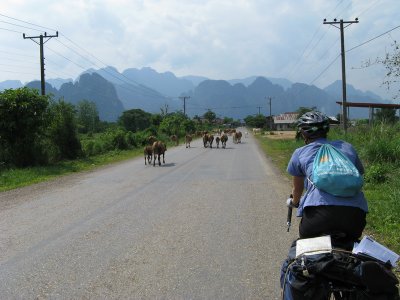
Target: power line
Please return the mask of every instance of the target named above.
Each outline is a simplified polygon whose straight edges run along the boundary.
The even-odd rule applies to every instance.
[[[29,29],[40,32],[42,31],[40,30],[29,27],[21,25],[16,24],[14,23],[3,21],[0,20],[1,23],[3,23],[19,27]]]
[[[346,52],[346,53],[351,51],[374,40],[398,28],[400,28],[400,25],[399,25],[373,38],[354,47],[344,52]],[[340,56],[340,54],[338,54],[317,77],[316,77],[307,85],[311,85],[313,83],[323,75],[333,64]]]
[[[36,56],[24,54],[14,52],[10,52],[2,50],[0,50],[0,53],[2,53],[21,56],[27,57],[36,58]]]
[[[309,86],[307,86],[298,92],[297,94],[300,94],[321,77],[336,61],[340,56],[340,54],[338,54],[314,79],[309,83],[307,85]],[[347,52],[351,51],[368,43],[386,34],[388,34],[392,31],[396,29],[400,28],[400,25],[399,25],[373,38],[369,39],[369,40],[358,45],[346,51]],[[337,42],[336,40],[335,43]]]
[[[351,0],[350,2],[336,17],[337,20],[339,17],[343,12],[348,11],[348,10],[352,4]]]
[[[143,95],[151,97],[162,97],[168,99],[170,98],[158,92],[146,87],[122,74],[115,71],[111,72],[106,69],[102,69],[102,73],[103,72],[120,81],[121,82],[133,87],[136,89],[131,91],[139,92]],[[108,65],[83,48],[61,33],[61,35],[73,44],[78,48],[84,51],[92,57],[103,64],[106,68]],[[83,56],[73,49],[64,44],[65,43],[59,42],[63,45],[93,65],[100,69],[100,67],[95,63],[87,58]],[[120,87],[124,88],[129,90],[130,89],[120,84]],[[83,70],[85,68],[80,66]]]
[[[93,62],[86,57],[85,57],[78,52],[74,49],[68,46],[62,42],[58,40],[56,41],[61,44],[62,44],[62,45],[70,50],[82,58],[86,60],[92,64],[93,65],[97,66],[96,63]]]
[[[0,16],[10,19],[14,20],[27,24],[35,26],[41,28],[46,29],[52,31],[56,31],[56,30],[51,28],[38,25],[37,25],[33,23],[28,22],[15,18],[5,15],[0,13]]]
[[[37,67],[20,66],[16,65],[4,64],[0,63],[0,66],[13,67],[22,67],[26,69],[37,69]]]
[[[104,72],[117,79],[124,83],[132,86],[139,90],[143,94],[149,96],[156,97],[154,96],[167,98],[166,96],[152,90],[148,88],[144,88],[144,86],[138,83],[122,74],[118,73],[118,77],[113,74],[107,70],[103,69]],[[51,28],[24,21],[16,18],[14,18],[0,13],[0,17],[1,16],[14,20],[41,28],[52,30]],[[92,57],[99,61],[106,66],[108,65],[81,47],[63,34],[60,34],[64,37],[77,47],[83,50],[87,53]],[[64,44],[65,43],[59,42],[63,45],[87,61],[99,68],[96,64],[80,54],[76,51]],[[40,30],[25,26],[9,22],[4,21],[0,21],[1,22],[9,24],[16,26],[30,29],[40,31]],[[49,48],[52,51],[67,60],[81,68],[85,70],[85,68],[76,63],[64,56]],[[14,30],[10,30],[4,28],[4,30],[13,31],[11,32],[23,33]],[[128,81],[122,79],[121,77],[125,77]],[[121,87],[126,88],[122,84]],[[130,83],[134,82],[134,84]],[[137,86],[133,85],[136,84]]]
[[[37,74],[30,73],[24,72],[11,71],[2,69],[1,71],[4,72],[8,73],[23,74],[28,75],[32,75],[36,76]]]
[[[88,54],[93,58],[101,63],[102,65],[107,66],[108,66],[108,64],[104,62],[86,50],[80,46],[78,44],[74,42],[63,34],[61,32],[61,35],[74,45]],[[132,82],[140,86],[141,84],[132,79],[131,79],[120,73],[117,74],[122,77],[123,77]],[[99,68],[100,68],[96,63],[90,62],[94,65]],[[108,71],[104,70],[106,73],[110,73]],[[118,79],[122,81],[124,80]],[[87,58],[84,59],[88,60]],[[81,57],[83,57],[82,55]]]
[[[22,34],[23,33],[18,31],[5,28],[0,28],[1,30],[5,30],[8,31]]]
[[[340,56],[340,54],[339,54],[334,58],[335,59],[331,61],[320,74],[311,81],[308,85],[311,85],[325,73],[333,64]]]
[[[364,42],[346,51],[346,53],[351,51],[368,43],[382,36],[387,34],[396,29],[400,28],[400,24],[399,26],[397,26],[379,35]]]
[[[82,69],[85,70],[86,68],[82,66],[77,63],[76,63],[70,59],[58,52],[54,50],[49,47],[48,48],[49,50],[54,53],[65,59],[70,62]]]
[[[363,14],[369,10],[375,5],[382,0],[377,0],[368,7],[361,12],[358,16],[359,17]]]
[[[289,77],[297,70],[301,63],[303,58],[304,57],[306,60],[309,56],[319,44],[326,34],[326,32],[322,34],[322,35],[317,42],[312,48],[311,50],[308,50],[309,47],[312,43],[314,39],[317,35],[322,26],[322,24],[320,24],[317,29],[312,36],[310,40],[307,44],[299,58],[294,66],[287,76],[287,78],[291,78]],[[340,6],[343,1],[344,0],[340,0],[333,9],[328,15],[328,17]],[[308,53],[305,57],[304,56],[307,51],[308,51]]]
[[[36,62],[36,58],[35,60],[31,59],[27,60],[28,59],[17,59],[19,58],[15,59],[17,58],[10,59],[6,58],[3,56],[2,58],[9,62],[18,62],[33,63],[38,64],[34,62]]]

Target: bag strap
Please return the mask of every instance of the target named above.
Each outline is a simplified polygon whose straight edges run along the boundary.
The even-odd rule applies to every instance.
[[[313,188],[317,188],[309,176],[306,177],[309,183],[310,183],[310,187],[307,188],[307,193],[309,193],[312,189]],[[317,151],[315,156],[313,160],[313,164],[315,160],[315,158],[323,145],[329,144],[330,145],[328,142],[326,143],[315,143],[320,146]]]

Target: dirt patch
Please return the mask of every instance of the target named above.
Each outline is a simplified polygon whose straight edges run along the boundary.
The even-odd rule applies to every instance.
[[[266,131],[263,136],[264,137],[271,139],[295,139],[296,133],[296,131]]]

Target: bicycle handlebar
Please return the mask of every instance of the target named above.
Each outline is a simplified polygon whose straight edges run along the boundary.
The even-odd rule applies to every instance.
[[[292,207],[290,206],[288,206],[287,221],[287,232],[289,232],[291,226],[292,212]],[[293,198],[293,196],[291,193],[289,198]]]

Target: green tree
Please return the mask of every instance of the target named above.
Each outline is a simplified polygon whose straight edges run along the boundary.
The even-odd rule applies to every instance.
[[[41,139],[46,119],[46,111],[49,104],[49,97],[40,95],[36,89],[21,88],[14,90],[10,89],[0,93],[0,158],[3,162],[12,164],[23,167],[35,164],[39,145],[38,141]]]
[[[196,126],[194,121],[187,118],[188,119],[184,120],[182,125],[184,130],[185,135],[187,133],[194,133],[196,130]]]
[[[197,115],[196,114],[193,118],[194,121],[195,119],[197,123],[201,124],[201,117]]]
[[[396,110],[394,109],[388,108],[378,109],[375,115],[375,120],[379,122],[386,123],[386,124],[395,123],[397,120],[396,114]]]
[[[49,109],[49,125],[47,130],[47,134],[53,147],[53,151],[50,155],[50,160],[56,161],[66,159],[74,159],[81,155],[82,151],[80,142],[77,135],[77,123],[75,115],[76,111],[74,105],[68,103],[61,99],[58,102],[51,102]]]
[[[162,115],[160,114],[152,114],[151,117],[151,124],[154,126],[158,127],[162,121],[163,119]]]
[[[99,114],[95,103],[87,100],[83,100],[78,102],[76,107],[77,111],[77,119],[79,132],[84,133],[93,133],[98,131],[100,126],[100,123]]]
[[[205,113],[204,112],[203,118],[207,120],[210,124],[213,123],[216,118],[216,114],[213,111],[209,110]]]
[[[225,117],[223,119],[223,123],[226,124],[230,124],[234,122],[233,118]]]
[[[262,128],[266,126],[267,119],[266,118],[266,117],[260,114],[255,116],[250,115],[244,118],[244,120],[248,126],[254,127],[257,128]]]
[[[127,130],[134,132],[140,131],[150,127],[152,115],[151,114],[140,109],[132,109],[123,112],[118,121],[120,125],[124,127]]]
[[[186,126],[191,126],[187,116],[184,115],[183,112],[176,112],[170,114],[165,117],[164,118],[160,124],[160,130],[168,135],[177,135],[181,136],[185,134],[186,130],[185,125],[186,123]],[[193,126],[194,128],[194,123]]]

